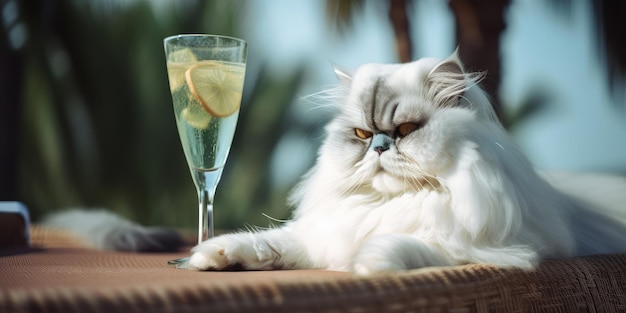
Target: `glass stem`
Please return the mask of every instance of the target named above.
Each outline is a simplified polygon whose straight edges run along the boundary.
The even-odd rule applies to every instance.
[[[199,189],[198,195],[199,207],[198,244],[210,238],[214,237],[213,207],[214,195],[210,190],[203,189]]]
[[[213,209],[214,195],[222,173],[223,167],[208,170],[192,169],[192,175],[194,183],[198,192],[198,198],[199,208],[198,213],[199,218],[198,223],[198,243],[200,243],[214,237]]]

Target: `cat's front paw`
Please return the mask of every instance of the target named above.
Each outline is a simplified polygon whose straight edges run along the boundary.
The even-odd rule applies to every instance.
[[[238,234],[231,234],[219,236],[203,242],[192,249],[192,255],[189,260],[186,268],[198,270],[223,270],[237,265],[244,269],[255,270],[263,270],[275,268],[275,262],[277,257],[274,249],[266,243],[260,235],[252,233],[248,234],[244,233]]]
[[[188,262],[188,267],[192,269],[201,270],[222,270],[231,265],[225,253],[225,248],[216,243],[206,242],[196,247]]]

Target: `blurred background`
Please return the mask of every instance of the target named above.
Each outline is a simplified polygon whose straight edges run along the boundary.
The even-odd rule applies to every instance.
[[[462,60],[470,70],[488,71],[483,86],[490,93],[500,118],[534,163],[541,169],[626,173],[626,96],[624,92],[626,1],[525,0],[398,0],[376,1],[320,0],[192,1],[156,0],[0,0],[0,200],[19,200],[28,205],[35,220],[47,213],[71,207],[107,208],[140,223],[190,229],[197,224],[197,199],[176,131],[165,66],[162,38],[179,33],[209,33],[241,37],[249,42],[248,63],[243,102],[235,140],[214,204],[217,229],[236,229],[248,225],[267,226],[272,222],[267,216],[280,220],[290,217],[285,198],[300,176],[313,164],[330,112],[304,96],[325,90],[336,82],[331,66],[353,69],[366,62],[405,62],[426,56],[447,57],[458,45]]]

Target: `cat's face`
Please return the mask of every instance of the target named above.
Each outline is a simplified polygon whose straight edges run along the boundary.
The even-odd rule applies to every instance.
[[[330,156],[345,177],[347,185],[353,190],[369,186],[384,194],[392,194],[426,188],[439,188],[439,183],[436,177],[452,168],[458,159],[459,151],[466,143],[463,133],[475,118],[475,113],[463,95],[469,84],[467,75],[463,74],[460,65],[454,61],[442,62],[432,59],[423,59],[412,63],[388,65],[370,64],[362,66],[352,75],[340,74],[349,88],[340,112],[328,126],[328,137],[321,153]]]

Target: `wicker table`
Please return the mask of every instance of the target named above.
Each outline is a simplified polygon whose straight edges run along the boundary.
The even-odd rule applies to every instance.
[[[0,312],[290,312],[481,312],[486,311],[509,312],[626,312],[626,254],[593,256],[545,262],[534,272],[501,269],[486,265],[472,265],[442,268],[432,268],[367,277],[354,277],[347,273],[316,270],[235,272],[195,272],[168,268],[165,261],[186,255],[182,253],[159,254],[108,252],[98,251],[82,247],[78,241],[35,227],[35,234],[31,233],[35,248],[2,252],[0,259]]]

